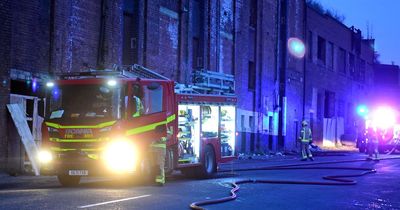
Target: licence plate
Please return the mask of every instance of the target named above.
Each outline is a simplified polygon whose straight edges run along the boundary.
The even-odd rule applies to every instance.
[[[88,176],[88,170],[69,170],[69,175],[72,176]]]

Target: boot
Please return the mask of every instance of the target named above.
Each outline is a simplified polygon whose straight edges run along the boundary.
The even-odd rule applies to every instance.
[[[155,182],[160,186],[163,186],[165,183],[165,177],[163,176],[160,175],[156,176]]]

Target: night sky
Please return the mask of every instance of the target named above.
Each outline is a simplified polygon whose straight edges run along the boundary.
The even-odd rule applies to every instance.
[[[325,9],[329,9],[337,12],[345,17],[344,23],[348,26],[354,25],[357,28],[361,29],[364,37],[367,38],[368,32],[369,30],[369,35],[376,39],[375,48],[380,54],[379,60],[383,63],[389,64],[393,61],[396,65],[400,65],[400,52],[399,54],[400,46],[400,0],[317,0],[323,5]]]

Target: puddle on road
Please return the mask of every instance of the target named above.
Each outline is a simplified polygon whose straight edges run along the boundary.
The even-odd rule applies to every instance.
[[[391,203],[389,200],[380,198],[376,198],[374,201],[367,203],[363,203],[362,201],[354,200],[353,202],[353,206],[358,207],[360,207],[368,209],[394,209],[394,206],[397,206],[392,204]]]

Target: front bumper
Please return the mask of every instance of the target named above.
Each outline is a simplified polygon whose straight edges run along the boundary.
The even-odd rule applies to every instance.
[[[130,174],[134,174],[137,170],[137,168],[131,171],[121,172],[112,171],[106,164],[105,161],[100,158],[90,158],[87,154],[80,152],[74,151],[70,152],[54,153],[55,158],[50,163],[41,165],[41,175],[68,175],[70,170],[88,170],[88,176],[104,176],[113,175]]]

